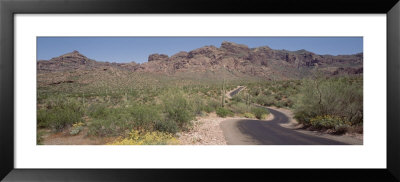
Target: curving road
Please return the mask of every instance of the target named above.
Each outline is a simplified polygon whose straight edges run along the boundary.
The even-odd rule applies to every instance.
[[[221,123],[221,127],[222,129],[228,145],[346,145],[348,144],[333,140],[305,134],[298,132],[294,130],[282,127],[280,124],[288,123],[289,119],[286,115],[274,109],[268,108],[269,112],[274,115],[274,119],[268,121],[248,119],[234,119],[226,120]]]
[[[242,86],[239,86],[239,87],[235,89],[229,93],[229,96],[232,97],[237,94],[243,89],[246,87]]]

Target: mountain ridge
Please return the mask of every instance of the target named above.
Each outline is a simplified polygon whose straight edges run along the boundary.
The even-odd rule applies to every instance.
[[[302,49],[296,51],[280,50],[276,50],[266,46],[250,48],[247,45],[224,41],[219,48],[214,46],[204,46],[187,52],[182,51],[170,56],[163,54],[156,53],[148,55],[148,61],[140,64],[135,62],[127,63],[117,63],[101,62],[88,58],[77,51],[73,51],[51,59],[47,61],[37,61],[37,68],[38,72],[49,72],[79,70],[102,70],[113,69],[137,72],[142,72],[161,73],[170,75],[174,75],[178,72],[194,72],[217,71],[223,69],[252,76],[267,78],[277,77],[283,79],[301,78],[306,73],[313,69],[317,68],[328,75],[353,74],[362,74],[363,60],[363,53],[347,55],[321,55]]]

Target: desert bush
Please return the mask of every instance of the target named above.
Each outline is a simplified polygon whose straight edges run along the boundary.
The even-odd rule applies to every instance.
[[[91,118],[91,123],[89,127],[89,135],[110,136],[114,136],[118,135],[122,133],[126,130],[139,129],[151,130],[155,129],[155,124],[163,120],[162,113],[161,115],[160,110],[157,106],[147,105],[134,105],[129,107],[115,108],[107,108],[99,107],[102,112],[94,112],[97,113],[102,113],[100,114],[92,115],[96,117]]]
[[[37,127],[41,128],[48,127],[50,125],[51,121],[55,120],[54,119],[54,114],[50,114],[46,109],[38,109],[37,112]]]
[[[262,82],[250,84],[247,88],[250,90],[251,98],[252,102],[261,105],[266,106],[289,107],[293,107],[293,100],[288,98],[292,97],[297,94],[298,94],[299,90],[300,81],[262,81]]]
[[[179,144],[179,141],[174,137],[170,134],[156,131],[152,132],[140,131],[136,130],[132,130],[129,134],[129,136],[125,138],[120,138],[113,142],[109,143],[111,145],[170,145]]]
[[[207,99],[204,103],[203,101],[204,106],[203,104],[202,110],[208,113],[210,113],[214,111],[219,107],[220,107],[221,104],[220,101],[218,101],[214,99]]]
[[[263,91],[263,95],[271,95],[273,93],[268,89],[266,89]]]
[[[64,100],[55,102],[46,109],[38,109],[37,114],[37,121],[38,127],[51,127],[53,130],[58,131],[62,130],[66,125],[70,125],[76,122],[77,122],[81,121],[84,113],[84,111],[82,107],[77,101],[69,99],[66,100]]]
[[[179,131],[179,128],[176,122],[171,120],[166,120],[162,121],[157,121],[155,122],[155,126],[154,126],[157,131],[170,133],[174,134]]]
[[[123,123],[120,122],[111,118],[103,118],[101,119],[92,119],[89,125],[88,126],[89,128],[88,135],[99,136],[117,136],[122,130],[123,132],[125,128],[123,126],[122,128],[120,127]],[[126,127],[129,128],[131,127]]]
[[[163,101],[164,111],[166,115],[166,119],[176,122],[180,128],[186,127],[186,125],[190,125],[190,121],[193,119],[195,115],[191,104],[188,99],[185,98],[181,92],[170,92],[165,95],[164,94]]]
[[[229,108],[230,108],[232,112],[239,114],[244,114],[242,113],[250,112],[250,106],[246,105],[245,103],[239,102],[233,102],[229,104]]]
[[[36,140],[37,138],[36,142],[37,140],[36,144],[38,145],[42,145],[43,143],[42,144],[43,140],[43,135],[45,135],[45,131],[37,131]]]
[[[334,133],[340,134],[345,133],[351,125],[351,123],[342,119],[342,118],[335,116],[327,115],[323,115],[325,116],[318,116],[310,119],[310,124],[313,128],[318,129],[332,129],[336,132]]]
[[[154,125],[157,122],[159,122],[164,119],[161,117],[160,108],[155,106],[149,105],[136,105],[129,108],[129,113],[131,117],[131,119],[134,123],[135,128],[140,128],[148,130],[151,130]]]
[[[212,99],[210,99],[209,101],[208,99],[207,107],[209,107],[211,111],[211,112],[216,110],[220,105],[220,102],[216,100]]]
[[[251,110],[254,115],[257,119],[265,119],[269,113],[269,112],[266,108],[260,107],[253,107]]]
[[[320,116],[328,115],[342,118],[343,120],[348,121],[353,125],[362,124],[363,120],[363,101],[362,78],[351,78],[343,77],[341,78],[308,80],[304,81],[303,86],[300,91],[295,102],[294,107],[295,118],[300,122],[306,125],[310,125],[311,119]]]
[[[284,101],[280,100],[278,101],[274,101],[274,104],[272,104],[279,108],[286,107],[287,105],[288,104]]]
[[[214,109],[216,108],[209,106],[211,105],[205,105],[204,108],[203,108],[206,113],[210,113],[216,110]]]
[[[232,111],[229,110],[225,108],[221,107],[220,107],[216,109],[216,114],[221,117],[231,116],[233,115]]]
[[[87,111],[87,115],[91,117],[92,118],[103,118],[108,117],[109,113],[110,114],[108,109],[107,108],[105,104],[93,104],[89,106],[88,105]]]
[[[255,115],[251,113],[247,112],[245,114],[244,112],[244,117],[247,118],[255,118]]]
[[[201,115],[203,111],[208,110],[211,108],[206,108],[205,101],[201,98],[199,96],[195,96],[188,101],[191,103],[194,114],[199,115]]]
[[[74,123],[71,128],[70,131],[70,135],[75,135],[79,134],[79,132],[83,130],[83,126],[86,125],[82,122],[76,122],[78,123]]]
[[[269,106],[273,105],[275,100],[274,97],[270,96],[268,96],[260,94],[260,95],[257,96],[253,98],[253,101],[258,104],[261,105],[265,106]]]
[[[250,90],[250,94],[254,96],[258,96],[260,93],[260,89],[258,88],[254,89],[252,89]]]
[[[245,95],[244,96],[243,92],[241,92],[237,94],[232,97],[231,100],[235,102],[246,102],[246,98],[247,99]]]

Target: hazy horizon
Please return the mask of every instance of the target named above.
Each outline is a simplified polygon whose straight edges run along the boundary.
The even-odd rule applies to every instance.
[[[254,48],[264,46],[268,46],[273,49],[280,50],[284,49],[290,51],[295,51],[303,49],[321,55],[348,55],[363,52],[363,37],[37,37],[37,60],[47,60],[75,50],[88,57],[97,61],[115,62],[122,63],[133,62],[140,63],[147,62],[148,55],[156,53],[163,54],[171,56],[181,51],[190,51],[205,46],[211,46],[219,47],[223,41],[233,42],[246,45],[250,48]]]

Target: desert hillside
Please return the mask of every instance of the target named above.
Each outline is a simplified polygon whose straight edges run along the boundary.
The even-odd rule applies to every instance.
[[[222,42],[221,47],[210,46],[206,46],[187,52],[182,51],[171,56],[156,53],[149,55],[148,61],[140,64],[134,62],[128,63],[114,63],[95,61],[75,51],[51,59],[47,61],[43,60],[37,62],[37,69],[39,73],[58,71],[89,70],[94,70],[105,71],[112,69],[134,72],[162,73],[169,75],[176,75],[188,73],[208,73],[227,74],[223,72],[228,72],[233,75],[240,77],[244,75],[254,77],[283,80],[292,79],[300,79],[308,75],[311,70],[316,67],[322,72],[328,75],[355,74],[362,74],[363,70],[363,54],[345,55],[331,56],[333,55],[320,55],[304,50],[292,51],[271,49],[267,46],[253,48],[243,45],[230,42]]]

